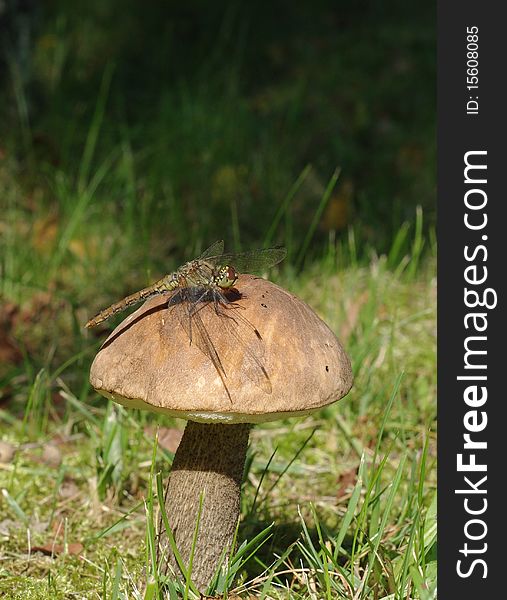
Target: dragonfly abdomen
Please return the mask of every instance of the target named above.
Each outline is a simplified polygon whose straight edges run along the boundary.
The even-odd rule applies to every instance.
[[[178,282],[169,276],[166,276],[152,285],[126,297],[110,306],[88,321],[85,327],[90,328],[96,326],[115,314],[122,311],[131,306],[161,293],[174,290],[178,287]]]

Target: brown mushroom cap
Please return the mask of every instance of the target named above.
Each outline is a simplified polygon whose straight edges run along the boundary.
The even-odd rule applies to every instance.
[[[249,275],[241,275],[235,286],[241,293],[235,301],[241,308],[224,308],[229,317],[218,317],[212,302],[203,306],[199,313],[225,371],[224,382],[209,356],[201,350],[195,340],[190,345],[188,332],[177,316],[182,307],[168,306],[168,295],[160,295],[149,300],[119,325],[107,339],[93,361],[90,374],[91,385],[101,394],[127,407],[146,409],[194,421],[221,423],[253,423],[306,414],[338,400],[348,393],[352,384],[350,360],[334,334],[306,303],[269,281]]]

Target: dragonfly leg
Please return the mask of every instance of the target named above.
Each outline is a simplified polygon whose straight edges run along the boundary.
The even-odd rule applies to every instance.
[[[258,339],[263,339],[260,333],[257,329],[249,320],[245,318],[238,312],[234,312],[231,314],[226,311],[233,309],[245,309],[245,307],[233,301],[229,301],[224,295],[220,294],[221,295],[214,295],[214,305],[216,316],[221,316],[232,320],[237,326],[239,321],[247,325],[254,333]]]

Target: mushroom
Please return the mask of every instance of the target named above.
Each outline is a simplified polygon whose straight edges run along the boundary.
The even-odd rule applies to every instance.
[[[229,315],[217,316],[213,303],[204,304],[199,314],[224,368],[225,377],[196,343],[189,343],[188,327],[182,326],[166,295],[155,296],[123,321],[106,340],[93,361],[90,376],[91,385],[102,395],[129,408],[140,408],[188,420],[188,424],[174,458],[165,500],[168,518],[181,558],[188,565],[202,498],[196,548],[192,566],[192,579],[200,590],[204,590],[212,578],[222,558],[231,552],[240,510],[240,490],[251,424],[308,414],[338,400],[347,394],[353,384],[350,361],[335,335],[307,304],[277,285],[258,277],[241,274],[235,286],[240,292]],[[159,544],[176,573],[177,564],[162,531]],[[237,337],[231,335],[231,327],[240,329]]]

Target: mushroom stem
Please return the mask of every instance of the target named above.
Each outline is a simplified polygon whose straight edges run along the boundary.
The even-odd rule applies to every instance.
[[[239,516],[241,485],[251,424],[208,424],[189,421],[175,456],[166,492],[165,505],[169,523],[184,564],[188,567],[199,511],[201,493],[203,499],[193,560],[191,577],[200,591],[204,591],[214,575],[224,551],[228,554],[233,551],[232,544]],[[164,529],[161,524],[159,550],[165,558],[166,570],[169,563],[176,574],[180,571],[172,552]]]

